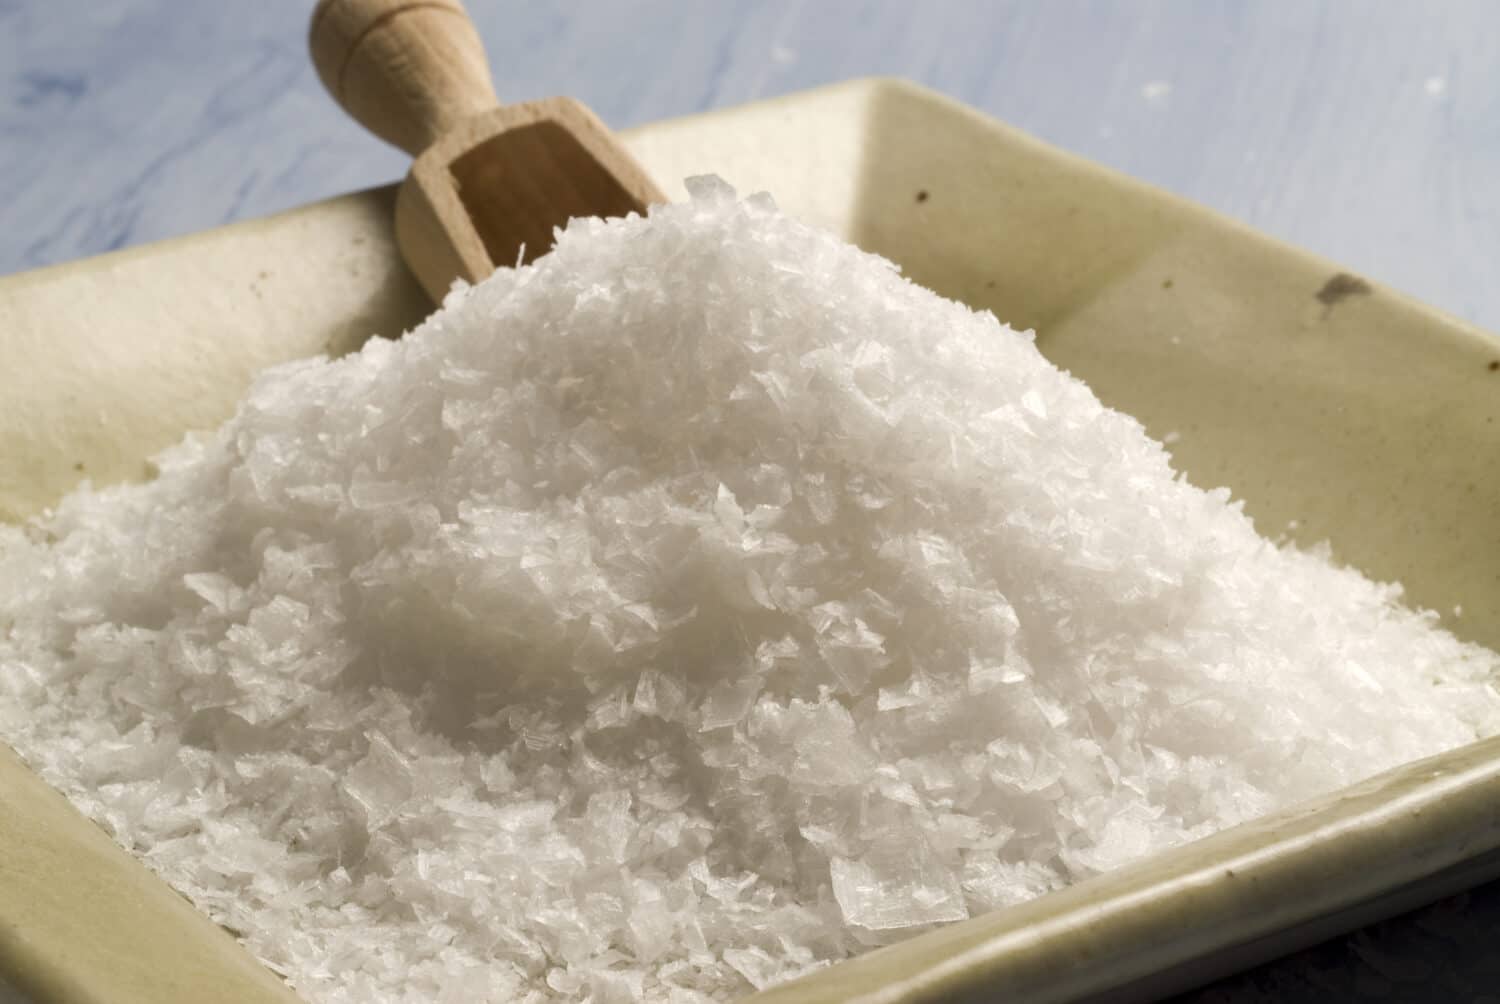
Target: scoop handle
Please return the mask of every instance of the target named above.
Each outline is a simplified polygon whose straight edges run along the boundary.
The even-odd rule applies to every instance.
[[[370,131],[415,156],[463,120],[498,105],[481,40],[460,0],[320,0],[312,16],[309,35],[310,55],[325,86],[339,104]]]

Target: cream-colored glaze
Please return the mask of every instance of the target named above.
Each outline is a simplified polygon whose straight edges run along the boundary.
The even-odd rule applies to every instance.
[[[1163,854],[1015,907],[943,928],[750,997],[745,1004],[897,1004],[1010,1001],[1049,1004],[1087,1000],[1144,1000],[1195,985],[1171,980],[1171,969],[1205,958],[1234,963],[1233,950],[1322,916],[1370,904],[1369,920],[1381,916],[1380,897],[1500,845],[1500,739],[1491,739],[1454,753],[1411,764],[1342,791],[1337,795],[1214,835],[1174,853]],[[1150,996],[1133,993],[1139,981],[1150,979]]]
[[[1197,484],[1229,484],[1268,534],[1331,541],[1336,555],[1378,577],[1402,579],[1415,603],[1439,609],[1457,634],[1500,645],[1500,371],[1500,343],[1384,288],[1334,278],[1338,268],[1136,182],[1064,154],[918,87],[891,81],[859,81],[773,101],[645,127],[623,135],[628,148],[676,199],[685,175],[714,170],[746,191],[769,189],[789,211],[897,260],[915,280],[1040,332],[1042,349],[1160,437],[1176,431],[1174,457]],[[390,226],[391,189],[119,254],[0,280],[0,454],[0,518],[21,519],[49,506],[84,476],[105,484],[147,476],[149,456],[190,430],[222,421],[258,368],[407,329],[425,310],[420,292],[399,266]],[[1204,976],[1387,910],[1456,873],[1483,875],[1500,843],[1500,747],[1491,741],[1411,766],[1291,813],[1158,856],[1056,895],[842,964],[763,998],[771,1002],[987,1000],[1005,988],[1029,1001],[1108,995],[1174,970]],[[94,999],[58,989],[56,973],[106,989],[117,964],[165,944],[203,961],[200,971],[239,971],[244,955],[191,910],[144,909],[129,915],[87,892],[116,882],[142,889],[157,881],[119,850],[81,856],[72,842],[93,831],[0,749],[0,973],[44,1002]],[[281,994],[248,989],[193,996],[165,965],[151,994],[97,1000],[271,1002]]]
[[[208,922],[190,903],[125,854],[106,834],[83,817],[62,797],[16,761],[8,749],[0,743],[0,1001],[4,1000],[7,979],[39,1004],[296,1004],[297,999],[278,978],[242,950],[229,934]]]
[[[392,250],[393,189],[328,201],[267,219],[244,222],[211,232],[0,279],[0,440],[0,519],[15,521],[38,512],[84,479],[99,485],[139,479],[149,474],[149,458],[191,429],[211,428],[227,417],[255,373],[275,363],[322,353],[342,354],[373,334],[398,335],[419,321],[431,308]]]

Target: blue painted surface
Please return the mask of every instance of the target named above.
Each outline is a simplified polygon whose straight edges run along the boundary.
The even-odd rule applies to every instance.
[[[1500,3],[1490,0],[1429,3],[1364,0],[1202,0],[966,2],[878,0],[622,0],[589,2],[470,0],[503,95],[511,100],[572,93],[619,127],[871,74],[896,74],[927,84],[1077,152],[1203,202],[1493,330],[1500,324]],[[304,31],[312,0],[0,0],[0,274],[248,218],[401,176],[405,159],[349,123],[324,95],[305,57]],[[1499,1001],[1500,973],[1490,951],[1500,930],[1500,893],[1491,888],[1198,996],[1205,1001],[1384,999]]]
[[[515,99],[575,93],[616,127],[759,98],[859,75],[892,74],[916,79],[1077,152],[1204,202],[1493,330],[1500,330],[1500,109],[1500,2],[1479,0],[1428,3],[1363,0],[1212,0],[968,2],[877,0],[620,0],[583,3],[472,1],[502,95]],[[348,123],[322,92],[305,56],[304,31],[312,0],[224,4],[186,0],[0,0],[0,273],[23,269],[253,216],[401,176],[404,159]]]

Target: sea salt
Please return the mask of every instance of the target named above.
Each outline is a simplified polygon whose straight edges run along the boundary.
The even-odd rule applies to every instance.
[[[225,427],[164,453],[153,483],[77,493],[31,527],[0,529],[0,734],[50,781],[314,1002],[726,1000],[925,929],[1019,901],[1500,728],[1496,655],[1458,642],[1382,587],[1315,554],[1263,542],[1227,493],[1188,486],[1139,426],[1043,359],[1029,336],[906,282],[890,264],[702,180],[692,201],[622,221],[574,221],[549,256],[453,294],[440,312],[404,339],[266,372]]]

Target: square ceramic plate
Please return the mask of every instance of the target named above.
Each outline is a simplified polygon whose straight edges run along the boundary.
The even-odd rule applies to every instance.
[[[1402,580],[1412,603],[1444,612],[1445,625],[1467,639],[1500,645],[1500,466],[1500,375],[1500,345],[1478,331],[1202,209],[1054,149],[911,84],[877,79],[635,129],[625,141],[676,198],[684,175],[715,170],[744,191],[771,190],[787,210],[898,262],[914,280],[1038,332],[1041,349],[1172,446],[1177,465],[1202,487],[1229,484],[1267,535],[1331,543],[1336,556],[1377,578]],[[1027,904],[936,931],[760,994],[758,1001],[1111,1000],[1151,997],[1260,960],[1500,873],[1500,740],[1410,765],[1320,801],[1149,859]],[[275,217],[0,281],[0,518],[19,520],[46,507],[85,476],[100,484],[149,475],[148,457],[184,433],[224,419],[256,369],[292,357],[349,350],[371,333],[399,335],[428,309],[401,267],[390,236],[391,189],[340,198]],[[282,984],[0,748],[0,977],[41,1002],[289,1002]]]

